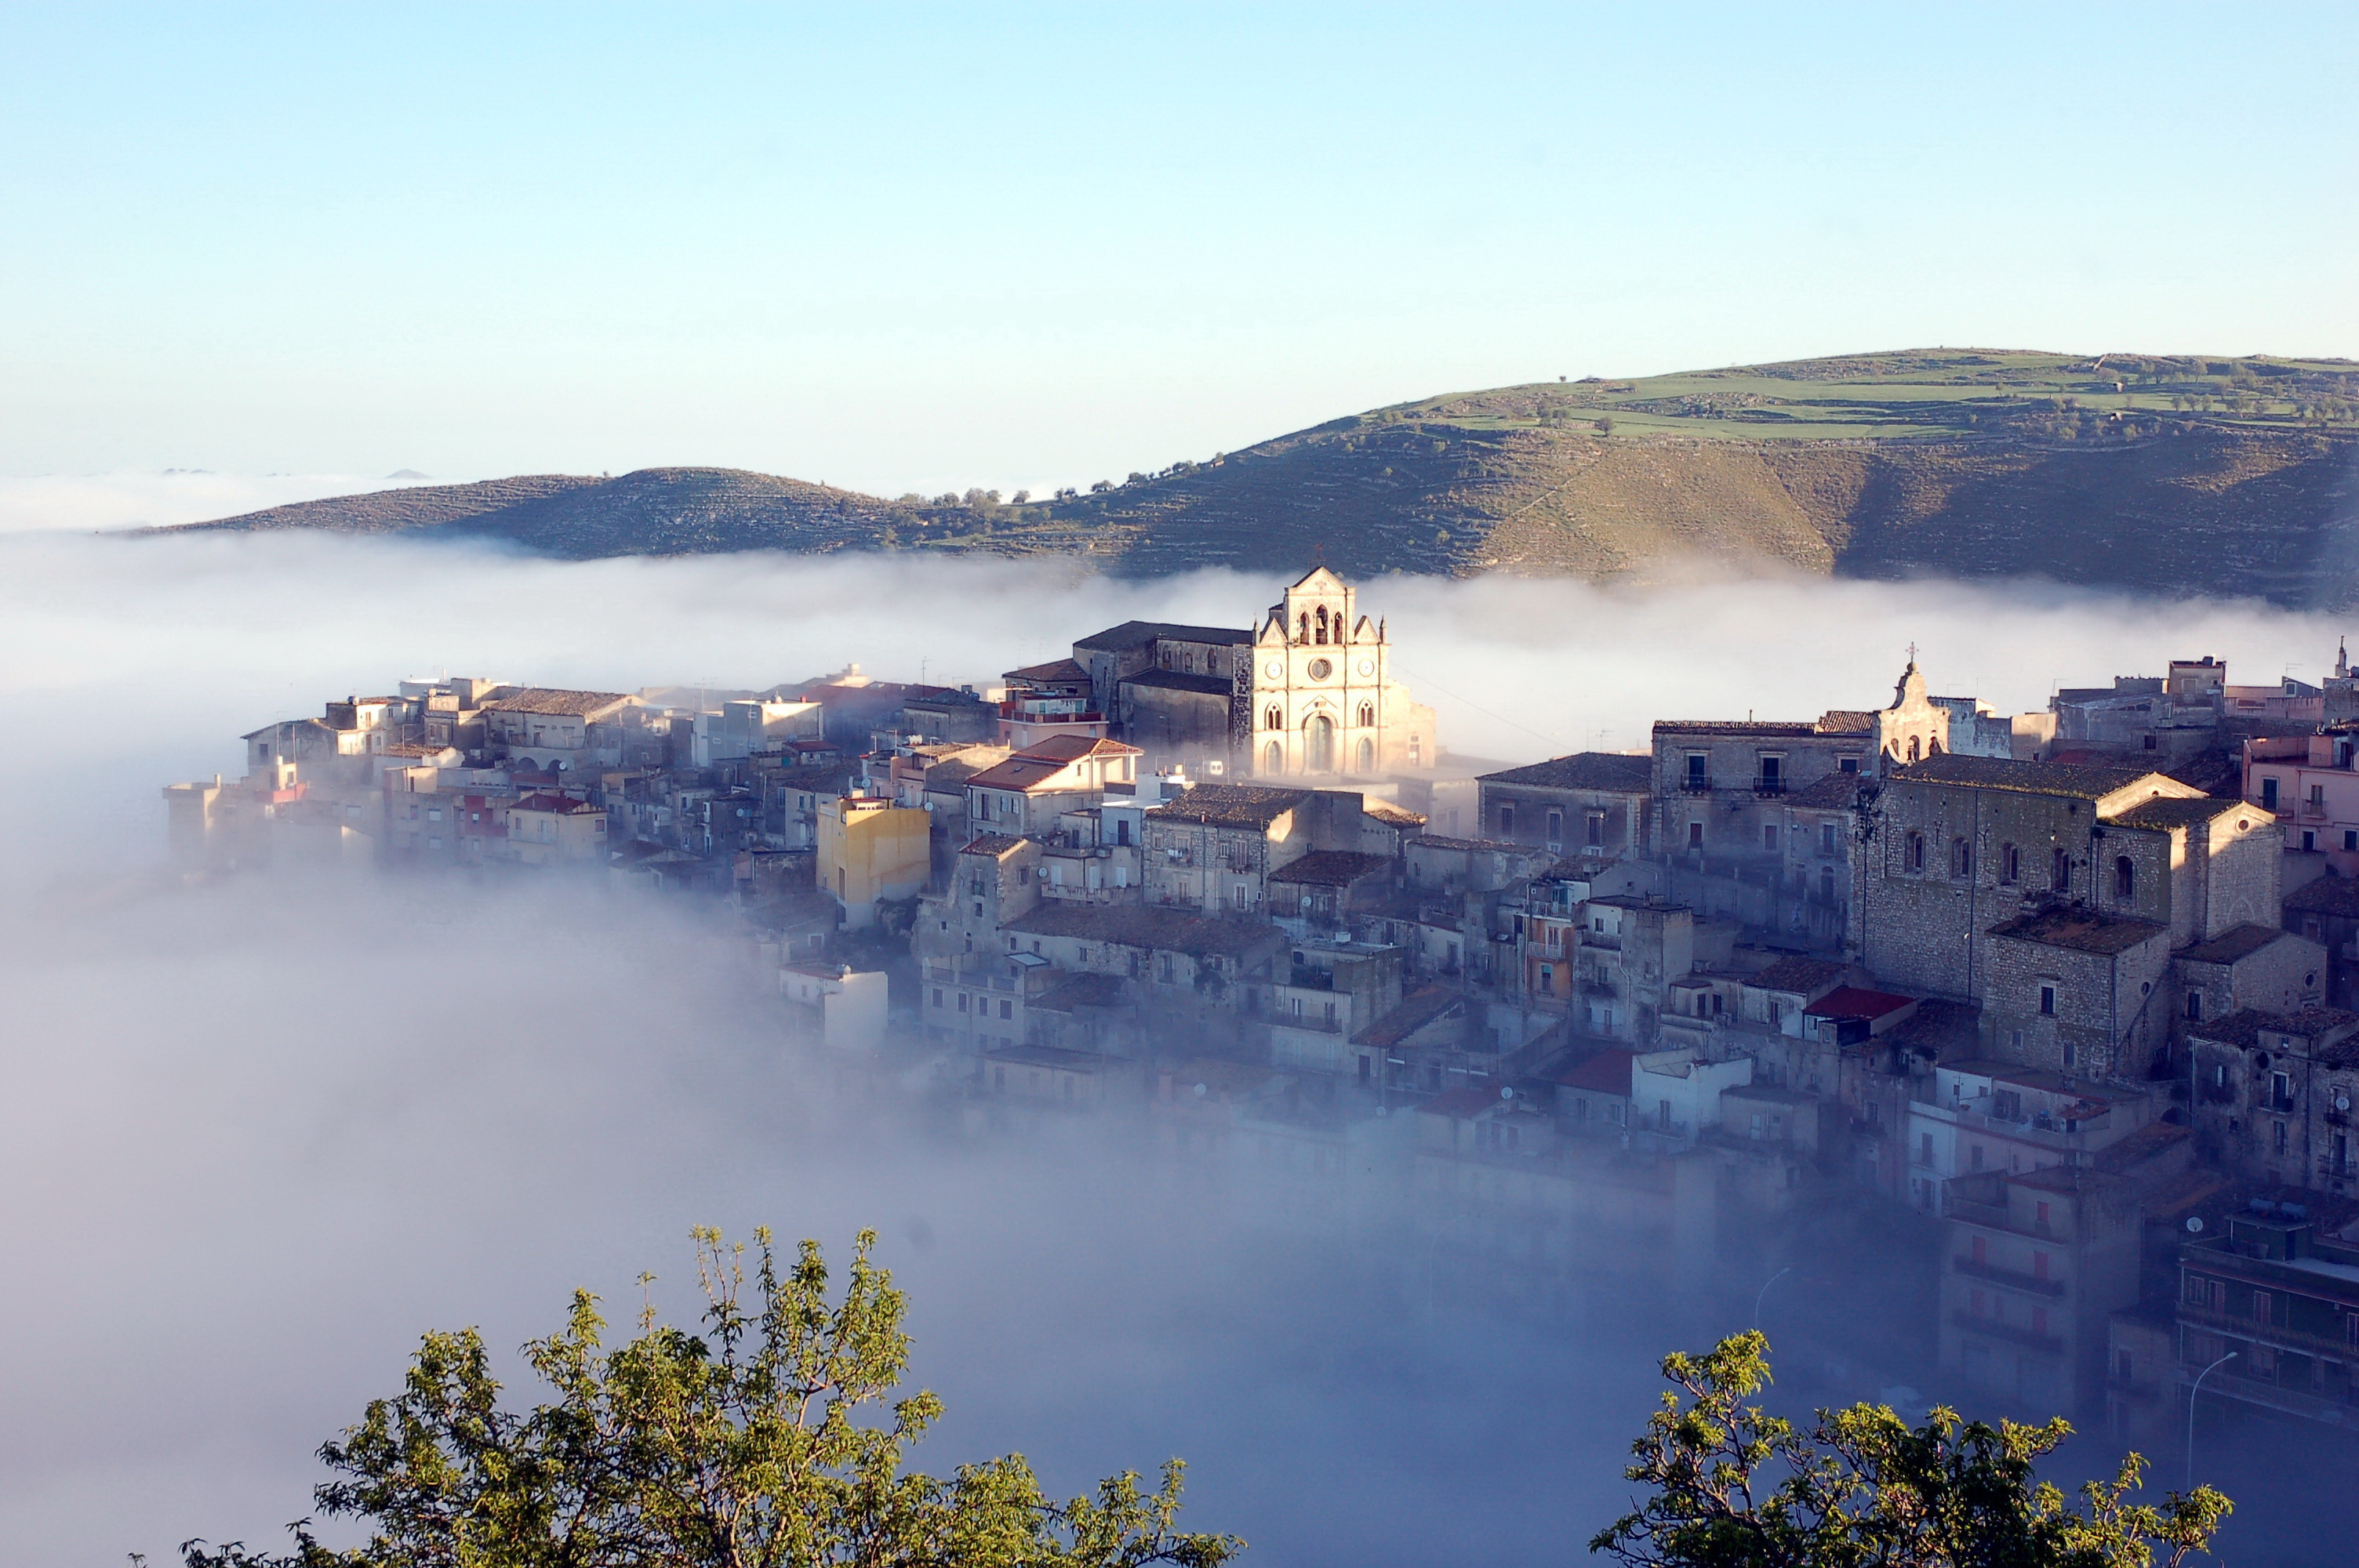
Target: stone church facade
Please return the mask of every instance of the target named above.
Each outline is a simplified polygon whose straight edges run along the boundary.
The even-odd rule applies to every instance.
[[[1358,613],[1355,589],[1322,566],[1296,581],[1255,630],[1250,655],[1237,674],[1250,719],[1245,760],[1253,777],[1266,779],[1370,778],[1430,769],[1437,760],[1433,709],[1415,702],[1393,676],[1385,624]]]

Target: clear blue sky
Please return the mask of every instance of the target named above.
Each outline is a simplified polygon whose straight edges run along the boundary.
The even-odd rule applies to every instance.
[[[2347,5],[999,7],[11,7],[0,26],[0,474],[161,468],[475,474],[696,462],[747,466],[884,491],[1078,481],[1222,450],[1349,410],[1450,388],[1921,344],[2359,355],[2358,13]]]

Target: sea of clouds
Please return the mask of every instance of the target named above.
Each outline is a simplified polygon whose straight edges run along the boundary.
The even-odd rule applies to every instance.
[[[1618,1457],[1652,1400],[1647,1358],[1674,1340],[1743,1326],[1723,1314],[1600,1310],[1566,1323],[1473,1312],[1332,1244],[1252,1223],[1264,1194],[1205,1191],[1084,1137],[1051,1149],[980,1143],[892,1106],[847,1106],[786,1053],[725,926],[703,910],[554,888],[294,871],[191,885],[163,873],[160,784],[239,768],[238,733],[418,673],[622,689],[669,681],[760,686],[860,664],[882,678],[982,681],[1129,617],[1244,626],[1281,585],[1224,573],[1125,583],[1065,564],[759,556],[558,563],[450,546],[288,535],[126,541],[38,531],[0,535],[0,715],[16,764],[0,775],[0,1248],[12,1282],[0,1311],[0,1564],[163,1561],[187,1535],[264,1541],[308,1509],[311,1449],[395,1384],[419,1330],[476,1323],[502,1348],[554,1327],[570,1288],[588,1284],[627,1321],[648,1268],[660,1306],[685,1314],[690,1224],[819,1236],[839,1252],[864,1224],[914,1298],[915,1377],[947,1397],[951,1415],[915,1460],[934,1469],[1012,1448],[1032,1454],[1056,1489],[1186,1454],[1196,1524],[1245,1533],[1263,1563],[1406,1563],[1568,1557],[1624,1500]],[[1979,694],[2006,712],[2184,654],[2223,655],[2239,680],[2320,675],[2342,624],[2247,604],[2137,602],[2040,586],[1700,579],[1683,588],[1617,592],[1556,581],[1398,579],[1363,585],[1363,609],[1387,619],[1403,674],[1458,752],[1514,762],[1583,747],[1640,747],[1653,717],[1803,717],[1883,701],[1913,641],[1936,691]]]

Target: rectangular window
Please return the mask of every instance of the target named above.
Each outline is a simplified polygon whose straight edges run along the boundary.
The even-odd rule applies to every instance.
[[[1860,759],[1855,756],[1844,756],[1838,760],[1838,773],[1844,774],[1855,774],[1859,772]]]
[[[970,1005],[970,999],[968,994],[962,991],[958,994],[957,1008],[962,1013],[968,1012]]]
[[[2038,1011],[2042,1016],[2055,1016],[2057,1010],[2057,989],[2053,984],[2043,984],[2039,987],[2038,999]]]
[[[1008,1000],[1001,1000],[998,1004],[998,1017],[1002,1020],[1008,1020],[1012,1018],[1012,1002]]]
[[[2032,1254],[2033,1272],[2035,1278],[2043,1281],[2049,1278],[2050,1254],[2045,1251],[2036,1251]]]
[[[1977,1142],[1969,1145],[1969,1154],[1970,1171],[1980,1172],[1984,1166],[1984,1147]]]
[[[2278,778],[2266,775],[2260,782],[2261,789],[2261,805],[2264,809],[2275,811],[2278,808],[2280,782]]]
[[[1514,827],[1514,808],[1512,804],[1502,803],[1497,810],[1498,830],[1503,838],[1512,838]]]
[[[1563,838],[1563,815],[1561,809],[1550,809],[1547,815],[1547,841],[1552,848],[1560,844]]]
[[[2050,1206],[2048,1201],[2040,1200],[2035,1204],[2035,1223],[2040,1227],[2045,1227],[2049,1224],[2050,1215]]]
[[[1705,788],[1708,784],[1708,759],[1705,753],[1690,752],[1686,755],[1686,783],[1690,788]]]
[[[931,992],[931,1006],[938,1010],[944,1007],[944,998],[942,990],[939,988],[934,988]]]
[[[1764,824],[1762,829],[1763,849],[1766,853],[1776,854],[1779,846],[1778,827],[1773,824]]]
[[[1929,1167],[1932,1165],[1934,1157],[1933,1136],[1929,1132],[1919,1134],[1919,1163]]]
[[[1832,857],[1837,853],[1839,826],[1834,820],[1824,820],[1820,826],[1820,851],[1823,856]]]
[[[1701,821],[1690,821],[1688,826],[1688,848],[1691,850],[1701,850],[1704,846],[1704,827]]]
[[[1603,813],[1592,812],[1585,816],[1585,842],[1592,847],[1603,846],[1604,817]]]
[[[2273,1152],[2276,1155],[2282,1156],[2288,1152],[2288,1124],[2282,1120],[2273,1122]]]
[[[2273,1324],[2273,1299],[2270,1292],[2256,1290],[2253,1292],[2250,1316],[2255,1323],[2264,1325]]]

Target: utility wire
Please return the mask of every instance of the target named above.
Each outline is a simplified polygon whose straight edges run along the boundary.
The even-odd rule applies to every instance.
[[[1400,665],[1396,658],[1393,662],[1394,670],[1418,685],[1540,740],[1561,751],[1575,750],[1559,737],[1540,731],[1502,714],[1497,713],[1472,700],[1440,687],[1425,676]]]

